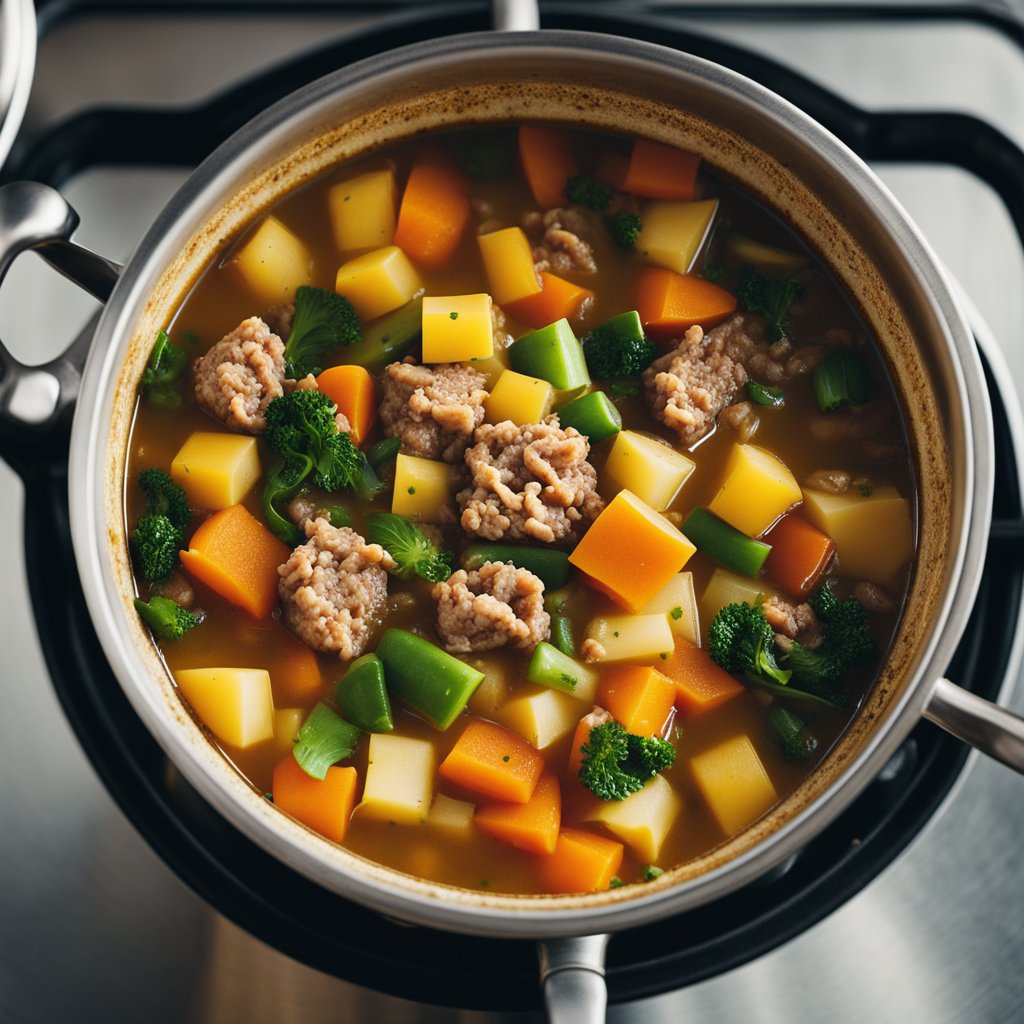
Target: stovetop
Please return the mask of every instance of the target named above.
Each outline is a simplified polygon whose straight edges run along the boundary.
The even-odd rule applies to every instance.
[[[16,501],[0,508],[0,586],[7,610],[0,623],[8,705],[0,723],[0,819],[7,824],[0,842],[0,1019],[29,1021],[72,1020],[490,1020],[522,1018],[441,1010],[372,993],[311,970],[266,947],[203,904],[160,863],[113,805],[70,733],[53,694],[28,611],[27,585],[54,571],[51,559],[22,563],[20,485],[0,466],[0,487]],[[895,865],[839,910],[789,944],[745,966],[687,989],[612,1009],[611,1020],[822,1021],[1010,1021],[1020,1019],[1024,980],[1017,966],[1024,951],[1021,898],[1024,868],[1014,854],[1024,827],[1020,780],[995,765],[973,759],[945,810]],[[181,111],[183,103],[209,109],[207,98],[299,51],[376,21],[381,14],[364,8],[323,13],[323,5],[307,4],[284,17],[191,7],[185,17],[109,4],[73,20],[54,4],[42,8],[50,20],[26,127],[29,134],[97,103],[162,107],[164,115],[77,118],[74,138],[59,135],[26,166],[59,181],[83,216],[82,242],[123,258],[195,160],[209,148],[204,119]],[[1012,39],[982,20],[843,18],[770,18],[767,5],[723,18],[722,6],[700,14],[671,5],[672,24],[729,40],[794,67],[870,111],[956,110],[979,116],[1024,143],[1024,58]],[[1024,384],[1024,301],[1020,244],[997,194],[966,171],[938,164],[942,153],[924,155],[930,164],[877,166],[988,320],[1018,384]],[[31,260],[20,262],[0,295],[0,334],[16,353],[39,361],[57,353],[79,330],[94,307]],[[892,118],[881,137],[860,140],[887,157],[913,152],[915,118]],[[132,147],[142,138],[163,141],[167,166],[133,164]],[[84,172],[62,166],[62,151],[82,140],[95,148]],[[948,125],[949,164],[966,163],[954,120]],[[221,104],[226,118],[258,90],[242,88]],[[47,629],[47,643],[59,645],[59,628]],[[997,187],[999,168],[985,165]],[[1012,396],[1010,418],[1021,414]],[[998,348],[990,355],[999,376]]]

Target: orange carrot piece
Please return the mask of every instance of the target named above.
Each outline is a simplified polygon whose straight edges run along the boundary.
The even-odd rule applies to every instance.
[[[317,378],[318,389],[329,397],[348,420],[351,428],[350,434],[352,442],[358,446],[366,439],[375,421],[377,412],[377,398],[372,376],[363,366],[353,364],[332,367],[322,372]]]
[[[331,766],[323,781],[315,779],[302,770],[290,752],[273,770],[272,793],[275,806],[308,827],[338,844],[344,840],[356,800],[358,777],[356,769],[352,767]]]
[[[534,294],[505,304],[503,308],[528,326],[539,329],[564,318],[571,319],[575,316],[584,300],[593,297],[593,292],[582,286],[558,277],[545,271],[540,271],[542,290]]]
[[[315,653],[298,639],[285,626],[279,626],[280,636],[275,636],[273,651],[265,666],[270,675],[276,704],[302,703],[320,696],[324,684],[318,660]]]
[[[447,263],[457,248],[470,217],[470,207],[465,179],[450,156],[436,144],[426,143],[417,152],[402,198],[393,243],[400,247],[412,261],[429,268],[438,268]]]
[[[624,192],[647,198],[671,200],[692,200],[695,194],[696,180],[701,160],[699,156],[675,147],[639,138],[634,144],[621,188]]]
[[[566,202],[564,191],[567,180],[578,173],[578,165],[571,149],[569,139],[561,130],[536,126],[524,125],[519,128],[518,139],[520,156],[525,176],[536,203],[543,209],[561,206]]]
[[[278,601],[278,567],[289,557],[290,549],[276,537],[241,505],[234,505],[212,514],[195,532],[189,542],[189,550],[179,553],[185,570],[230,602],[242,608],[255,618],[264,618],[270,615]]]
[[[642,736],[659,735],[670,715],[676,698],[676,686],[671,680],[651,666],[631,665],[621,667],[609,672],[602,678],[598,692],[598,703],[610,712],[614,717],[628,732]]]
[[[712,710],[745,692],[745,688],[731,675],[713,661],[706,651],[677,636],[674,649],[669,658],[659,665],[660,671],[675,684],[675,701],[677,708],[687,716],[698,715]]]
[[[509,803],[526,804],[532,796],[541,774],[544,762],[541,754],[519,735],[491,722],[473,721],[463,732],[437,771],[443,778],[479,796]]]
[[[813,527],[799,515],[789,514],[782,517],[764,536],[764,541],[773,546],[765,562],[765,569],[769,579],[792,594],[804,598],[812,591],[831,560],[835,550],[835,543],[829,536]]]
[[[610,185],[615,189],[622,191],[625,182],[629,164],[629,159],[626,155],[613,150],[608,150],[603,153],[594,172],[594,177]]]
[[[669,269],[652,267],[641,270],[637,275],[634,286],[634,299],[644,327],[655,340],[665,341],[698,324],[706,329],[723,321],[735,311],[737,304],[735,296],[709,281],[691,274],[683,275]]]
[[[588,742],[592,726],[592,712],[589,713],[581,719],[576,728],[572,738],[567,767],[567,775],[572,778],[577,778],[582,763],[583,757],[581,749],[584,744]]]
[[[554,893],[570,893],[606,890],[621,866],[624,849],[622,843],[578,829],[566,828],[559,832],[554,852],[549,856],[541,859],[539,866],[540,881],[548,891]]]
[[[561,819],[561,795],[557,777],[552,774],[546,774],[541,777],[529,801],[525,804],[501,802],[483,804],[477,807],[475,814],[475,822],[480,831],[496,839],[532,853],[550,854],[554,852]]]

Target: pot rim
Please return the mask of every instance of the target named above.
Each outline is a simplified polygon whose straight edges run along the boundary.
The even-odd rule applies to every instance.
[[[692,55],[643,42],[593,33],[547,31],[523,33],[472,33],[409,46],[337,71],[286,97],[243,127],[200,165],[160,214],[132,257],[101,316],[84,373],[72,431],[69,479],[73,541],[86,602],[105,653],[131,704],[173,763],[218,811],[260,845],[311,880],[381,912],[410,921],[460,932],[534,938],[619,930],[682,911],[739,888],[794,853],[847,806],[883,766],[919,718],[934,680],[943,674],[965,626],[980,579],[992,499],[992,418],[977,349],[942,268],[897,201],[864,163],[821,126],[786,101],[745,77]],[[959,447],[966,473],[960,484],[965,505],[951,578],[909,684],[841,777],[767,838],[728,862],[700,876],[612,904],[572,907],[573,898],[498,897],[491,893],[477,901],[439,899],[443,886],[388,883],[388,871],[360,874],[343,870],[326,856],[324,841],[295,841],[303,832],[250,791],[227,783],[228,773],[212,774],[153,684],[126,626],[120,590],[110,568],[111,531],[105,494],[116,375],[136,322],[159,275],[255,163],[303,125],[316,125],[327,110],[368,85],[450,64],[454,57],[487,54],[497,61],[502,50],[537,59],[596,57],[623,67],[655,66],[660,77],[712,90],[759,110],[780,130],[823,153],[873,216],[885,226],[902,259],[918,272],[934,316],[944,324],[959,417],[953,416],[951,445]]]

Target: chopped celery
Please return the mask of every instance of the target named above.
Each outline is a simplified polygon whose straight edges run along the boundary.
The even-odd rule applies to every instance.
[[[479,569],[485,562],[510,562],[515,566],[529,570],[542,581],[546,590],[554,589],[565,585],[569,577],[569,565],[568,556],[565,552],[550,548],[496,543],[481,543],[468,545],[462,556],[462,566],[468,570]]]
[[[551,638],[554,645],[560,651],[567,656],[572,656],[576,653],[571,622],[565,615],[557,614],[551,619]]]
[[[527,677],[531,682],[568,693],[585,701],[591,701],[595,698],[598,677],[595,671],[561,652],[549,643],[540,642],[535,649],[527,669]]]
[[[362,731],[344,720],[323,703],[318,703],[301,727],[295,741],[293,752],[296,761],[305,772],[314,778],[323,780],[329,767],[351,754]]]
[[[362,339],[339,350],[338,354],[342,363],[361,365],[372,373],[381,372],[387,364],[403,358],[421,334],[422,322],[422,297],[417,297],[398,309],[364,326]]]
[[[543,328],[520,337],[507,350],[511,368],[517,372],[548,381],[557,389],[571,389],[590,384],[590,377],[581,347],[567,320],[564,318]]]
[[[696,507],[683,524],[682,532],[698,549],[727,568],[746,576],[753,577],[757,576],[771,549],[770,545],[748,537],[706,509]]]
[[[852,407],[865,404],[871,396],[870,380],[865,362],[857,353],[848,349],[842,349],[828,355],[814,370],[813,383],[817,403],[821,412],[831,412],[845,404]]]
[[[621,430],[622,422],[620,412],[602,391],[594,391],[567,404],[558,413],[561,426],[565,428],[572,427],[588,438],[591,444],[596,444],[608,437],[612,436]]]
[[[343,714],[355,725],[367,732],[392,732],[394,727],[393,718],[385,683],[384,667],[380,659],[372,652],[353,661],[348,671],[335,687],[335,700]]]

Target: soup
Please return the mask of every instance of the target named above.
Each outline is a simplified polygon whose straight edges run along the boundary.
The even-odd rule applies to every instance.
[[[155,347],[141,385],[125,491],[141,612],[196,719],[254,788],[305,825],[366,858],[438,883],[508,893],[592,891],[643,882],[706,852],[756,821],[814,770],[867,694],[894,632],[912,566],[914,486],[900,411],[876,348],[842,292],[793,232],[696,156],[658,144],[567,128],[525,125],[432,134],[349,162],[280,201],[206,271]]]

